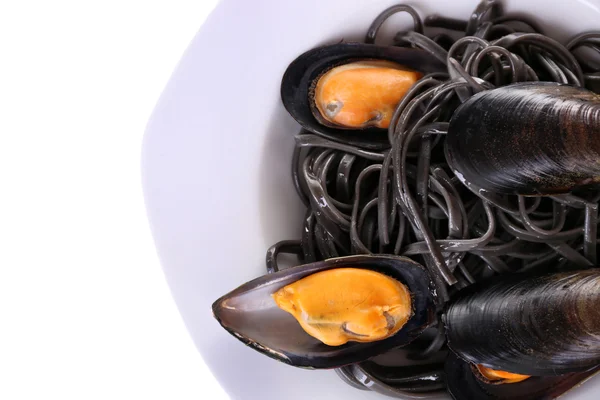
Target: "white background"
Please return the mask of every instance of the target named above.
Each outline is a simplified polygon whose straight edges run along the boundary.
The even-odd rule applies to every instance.
[[[225,395],[203,363],[190,338],[172,300],[156,255],[146,218],[140,183],[140,147],[145,124],[161,91],[190,40],[217,0],[103,1],[22,1],[0,2],[0,248],[0,399],[227,399]]]

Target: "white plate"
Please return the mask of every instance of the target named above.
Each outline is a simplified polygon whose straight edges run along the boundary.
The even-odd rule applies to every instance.
[[[143,148],[143,180],[147,209],[158,252],[171,290],[189,330],[202,356],[218,380],[233,399],[339,399],[382,399],[381,395],[355,390],[341,382],[333,371],[307,371],[280,364],[247,347],[224,331],[212,317],[210,306],[215,299],[244,282],[265,273],[264,259],[267,247],[280,239],[299,238],[302,207],[293,189],[289,173],[294,134],[299,128],[283,109],[279,97],[280,79],[287,65],[300,53],[317,45],[347,39],[361,39],[373,18],[385,8],[399,2],[392,0],[222,0],[188,48],[165,90],[148,125]],[[560,40],[580,31],[600,28],[600,0],[505,0],[506,11],[519,11],[535,17],[542,27]],[[479,0],[411,0],[422,15],[436,13],[466,20]],[[595,390],[600,389],[600,378],[573,391],[569,399],[596,399]],[[391,19],[381,34],[390,37],[395,31],[408,28],[409,18],[397,16]]]

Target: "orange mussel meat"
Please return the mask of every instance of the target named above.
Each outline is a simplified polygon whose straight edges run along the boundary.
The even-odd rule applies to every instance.
[[[359,129],[371,126],[382,128],[388,128],[393,114],[396,107],[410,88],[422,75],[418,72],[407,70],[399,64],[390,61],[378,60],[366,60],[345,64],[332,68],[319,78],[314,89],[314,102],[316,107],[324,120],[333,125],[349,129]]]
[[[398,332],[412,315],[410,292],[402,283],[381,273],[365,269],[351,268],[338,268],[315,273],[286,286],[274,293],[273,297],[278,307],[292,314],[307,333],[329,346],[339,346],[349,341],[370,342],[384,339]]]

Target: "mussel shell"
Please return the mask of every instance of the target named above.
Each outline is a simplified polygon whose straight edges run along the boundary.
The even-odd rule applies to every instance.
[[[227,331],[247,345],[268,356],[293,366],[309,368],[335,368],[354,363],[363,361],[396,347],[408,344],[433,322],[435,316],[429,276],[425,269],[416,262],[404,257],[359,255],[330,259],[287,269],[257,278],[241,286],[214,302],[212,308],[214,316]],[[314,273],[331,269],[348,267],[373,270],[387,275],[405,284],[411,293],[413,304],[413,315],[403,327],[395,335],[383,340],[367,343],[350,342],[341,346],[332,347],[324,344],[306,333],[293,316],[277,307],[271,296],[278,289]]]
[[[449,348],[461,358],[474,364],[481,364],[489,368],[534,376],[558,375],[586,370],[600,363],[600,269],[539,275],[513,274],[489,285],[477,284],[463,290],[447,308],[443,317]]]
[[[315,48],[304,53],[294,60],[288,67],[283,76],[281,86],[281,98],[286,109],[295,120],[303,127],[311,132],[335,141],[351,144],[366,149],[380,150],[390,147],[387,136],[387,129],[383,129],[371,127],[359,130],[353,130],[326,126],[319,122],[313,114],[309,97],[311,90],[311,86],[316,79],[329,70],[337,66],[356,61],[367,60],[384,60],[393,61],[410,69],[424,73],[446,71],[445,66],[427,52],[416,49],[360,43],[340,43]]]
[[[559,376],[531,377],[521,382],[508,384],[490,384],[478,379],[477,374],[472,365],[451,354],[446,361],[445,368],[447,379],[447,390],[455,400],[470,400],[474,399],[481,400],[501,399],[520,400],[548,400],[556,398],[588,379],[598,372],[600,368],[595,367],[587,371],[576,373],[571,373]]]
[[[460,179],[474,184],[482,189],[497,193],[530,195],[553,194],[568,192],[576,187],[600,182],[600,96],[583,88],[550,82],[528,82],[510,85],[476,94],[457,108],[450,121],[446,142],[447,161]]]

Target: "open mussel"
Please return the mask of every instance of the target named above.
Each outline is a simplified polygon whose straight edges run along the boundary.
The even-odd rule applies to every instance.
[[[536,195],[566,193],[577,187],[600,183],[600,96],[583,88],[549,82],[527,82],[514,84],[476,94],[459,106],[451,118],[446,141],[446,158],[460,180],[491,192],[507,194]]]
[[[443,316],[448,346],[453,351],[462,359],[470,363],[508,374],[503,376],[514,378],[516,374],[532,376],[548,376],[585,371],[600,364],[600,270],[592,269],[541,275],[513,274],[489,285],[477,284],[463,290],[449,305]],[[497,380],[488,374],[488,380]]]
[[[518,400],[549,400],[557,398],[594,375],[599,371],[600,367],[595,367],[584,372],[570,373],[558,376],[533,376],[520,381],[511,383],[494,381],[490,381],[480,373],[476,365],[469,363],[450,353],[445,365],[445,371],[447,378],[447,390],[455,400],[470,400],[474,399],[481,400],[503,399]]]
[[[294,366],[310,368],[334,368],[363,361],[394,348],[408,344],[421,334],[435,320],[431,283],[427,272],[421,265],[405,257],[360,255],[330,259],[290,268],[263,276],[246,283],[215,301],[212,307],[214,316],[223,327],[235,337],[261,353]]]
[[[370,149],[381,149],[389,147],[386,131],[396,107],[410,87],[424,74],[439,71],[445,71],[445,66],[427,52],[416,49],[360,43],[340,43],[320,47],[307,51],[292,62],[284,73],[281,85],[281,95],[284,106],[294,119],[307,130],[332,140],[339,141]]]

